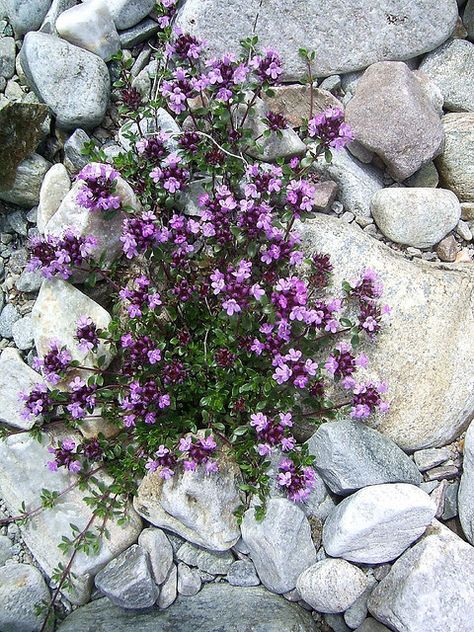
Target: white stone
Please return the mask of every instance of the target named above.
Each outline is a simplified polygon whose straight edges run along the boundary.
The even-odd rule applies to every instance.
[[[42,234],[47,223],[58,209],[71,187],[71,182],[66,169],[62,163],[57,163],[51,167],[45,175],[40,189],[39,202],[37,216],[37,225],[38,231]]]
[[[199,468],[194,472],[181,472],[166,481],[156,472],[147,474],[139,486],[137,494],[134,498],[134,506],[137,512],[154,525],[171,531],[191,542],[212,550],[223,551],[231,548],[240,537],[240,532],[234,512],[241,503],[238,487],[240,483],[240,470],[227,456],[221,455],[219,472],[212,476],[206,475],[203,468]]]
[[[366,378],[387,381],[389,390],[386,396],[390,404],[390,411],[367,421],[407,451],[443,446],[455,439],[468,425],[474,409],[474,392],[472,386],[474,367],[472,344],[474,337],[474,273],[473,266],[409,261],[357,228],[338,219],[319,214],[298,228],[303,240],[303,248],[309,255],[319,252],[329,253],[334,267],[333,284],[336,293],[343,280],[355,280],[367,266],[378,272],[384,285],[383,302],[391,306],[392,314],[374,344],[365,344],[361,347],[370,358]]]
[[[139,537],[138,544],[148,552],[155,582],[159,585],[164,583],[168,576],[173,564],[173,549],[165,533],[160,529],[151,527],[143,530]]]
[[[185,596],[191,596],[197,594],[201,587],[201,581],[198,570],[189,568],[185,563],[179,563],[177,569],[178,574],[177,581],[177,585],[178,593]]]
[[[92,515],[92,509],[84,501],[84,492],[73,486],[77,479],[76,475],[62,468],[56,472],[51,472],[45,464],[52,459],[47,447],[67,437],[79,442],[79,435],[59,431],[55,433],[43,433],[40,442],[25,432],[8,437],[5,441],[0,443],[0,493],[6,504],[9,511],[17,515],[24,500],[27,512],[40,505],[39,492],[43,489],[61,492],[72,485],[72,489],[59,499],[52,509],[42,511],[29,519],[20,529],[25,543],[45,573],[50,576],[60,561],[66,565],[71,555],[62,553],[58,546],[64,536],[71,537],[71,523],[84,530]],[[89,597],[93,577],[109,561],[135,542],[141,530],[141,520],[129,505],[127,512],[130,520],[120,527],[114,519],[107,521],[107,527],[110,533],[110,539],[102,538],[98,555],[86,555],[83,551],[77,554],[72,565],[74,591],[68,594],[68,599],[77,604],[85,603]],[[107,485],[112,481],[108,478],[103,478]],[[99,472],[96,476],[101,478]]]
[[[106,0],[89,0],[89,1],[75,6],[61,13],[56,22],[56,28],[59,35],[70,43],[85,49],[97,55],[107,61],[120,50],[120,40]]]
[[[339,613],[348,609],[363,593],[368,585],[367,577],[360,569],[344,560],[336,559],[325,559],[307,568],[298,578],[296,587],[303,600],[318,612],[329,613]]]
[[[309,566],[316,562],[316,551],[311,538],[311,530],[308,520],[301,509],[287,499],[281,498],[273,498],[268,501],[264,518],[258,522],[255,516],[255,510],[252,506],[246,511],[241,526],[243,543],[249,548],[251,558],[255,565],[260,580],[270,591],[282,594],[295,588],[298,576]]]
[[[36,611],[36,606],[42,602],[49,603],[50,593],[42,575],[35,567],[25,564],[12,563],[0,569],[0,629],[4,632],[36,632],[41,629],[45,615]]]
[[[400,557],[393,565],[390,572],[373,591],[368,602],[369,612],[381,622],[397,632],[471,632],[473,628],[474,612],[474,548],[462,540],[451,531],[437,523],[422,540]]]
[[[49,350],[51,340],[57,340],[69,350],[73,359],[78,361],[83,366],[91,367],[96,366],[98,356],[104,356],[104,367],[108,366],[112,358],[110,347],[107,343],[100,342],[96,354],[79,350],[75,336],[78,319],[84,315],[90,316],[99,329],[107,328],[111,320],[110,314],[98,304],[72,285],[59,279],[48,279],[43,282],[39,294],[32,311],[35,345],[39,355],[44,356]],[[77,370],[77,374],[89,377],[90,373],[86,371]]]
[[[456,227],[461,216],[461,206],[455,194],[451,191],[443,189],[407,187],[391,187],[377,192],[373,197],[371,203],[371,211],[375,221],[383,234],[394,242],[419,248],[426,248],[434,245],[439,242],[452,230]]]
[[[370,486],[360,490],[342,501],[328,516],[323,529],[323,546],[329,555],[360,563],[383,563],[393,560],[405,551],[408,546],[421,536],[436,514],[436,506],[425,492],[415,486],[403,483]]]
[[[161,587],[160,594],[158,599],[157,604],[160,609],[165,609],[169,607],[175,600],[177,596],[177,569],[176,565],[172,565],[171,569],[165,581]]]
[[[462,528],[467,539],[472,544],[474,544],[474,424],[472,421],[466,434],[464,442],[464,450],[463,471],[459,487],[458,498],[458,506],[459,516]]]
[[[32,428],[35,422],[35,418],[29,419],[25,419],[21,416],[24,406],[18,396],[19,392],[27,392],[33,388],[35,384],[44,383],[43,377],[30,368],[22,359],[18,351],[12,348],[5,348],[0,356],[0,421],[17,428],[28,430]]]

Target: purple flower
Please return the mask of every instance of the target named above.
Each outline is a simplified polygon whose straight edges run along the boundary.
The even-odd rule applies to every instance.
[[[73,357],[65,347],[60,347],[61,342],[53,340],[50,344],[49,351],[42,359],[38,358],[34,358],[33,363],[33,368],[38,371],[42,372],[47,381],[54,385],[59,382],[69,368]]]
[[[266,82],[272,84],[276,83],[283,72],[282,63],[278,53],[272,49],[266,48],[263,55],[257,55],[252,58],[249,65],[254,69],[256,73],[262,82]]]
[[[54,409],[54,405],[52,400],[49,395],[49,392],[45,384],[39,383],[34,386],[30,392],[22,392],[18,394],[20,400],[24,402],[24,408],[20,415],[24,419],[32,419],[41,415],[46,415],[52,413]]]
[[[339,150],[348,144],[354,137],[350,127],[344,121],[344,114],[341,109],[333,108],[321,114],[318,114],[311,119],[308,124],[308,133],[310,137],[318,139],[320,146],[326,150],[331,149]]]
[[[50,235],[43,237],[36,236],[31,238],[28,245],[31,255],[27,268],[29,271],[40,270],[44,277],[49,278],[58,276],[64,279],[71,277],[75,268],[79,268],[90,257],[97,245],[97,241],[95,237],[91,235],[85,237],[76,235],[72,229],[66,229],[62,236],[54,236]]]
[[[64,467],[70,471],[76,473],[82,469],[82,463],[77,459],[78,455],[76,452],[76,445],[74,441],[67,439],[61,442],[56,448],[49,447],[47,451],[54,455],[54,460],[48,462],[47,466],[50,471],[57,471],[59,467]]]
[[[108,164],[96,163],[90,163],[84,167],[78,175],[78,180],[83,181],[83,185],[79,189],[77,193],[76,200],[78,204],[94,212],[116,210],[121,207],[121,201],[120,196],[114,194],[119,173]]]
[[[88,352],[96,350],[99,343],[98,331],[97,327],[90,317],[84,315],[79,318],[77,322],[77,327],[75,337],[78,341],[78,346],[81,351]]]

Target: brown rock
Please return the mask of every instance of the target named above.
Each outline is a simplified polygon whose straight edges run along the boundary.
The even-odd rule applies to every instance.
[[[447,235],[438,245],[436,249],[437,254],[440,259],[445,262],[453,262],[456,260],[456,256],[458,252],[458,245],[453,235]]]
[[[379,156],[387,166],[390,174],[395,180],[402,181],[411,176],[442,151],[444,136],[443,128],[438,115],[426,91],[406,64],[401,62],[379,62],[369,67],[358,82],[355,94],[348,104],[346,110],[346,119],[353,130],[356,140]]]
[[[314,207],[316,211],[320,211],[325,210],[334,202],[337,192],[338,187],[337,183],[331,180],[330,180],[317,183],[316,188]]]
[[[311,100],[311,92],[309,86],[297,84],[277,87],[273,88],[274,97],[264,97],[267,108],[277,113],[284,115],[292,127],[298,127],[302,125],[304,119],[310,118]],[[317,88],[313,88],[313,115],[324,111],[330,108],[337,108],[344,109],[342,103],[327,90]]]

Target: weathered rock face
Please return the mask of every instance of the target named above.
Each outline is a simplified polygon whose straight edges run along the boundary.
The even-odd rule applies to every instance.
[[[411,459],[391,440],[361,422],[344,420],[322,424],[308,442],[309,452],[315,456],[315,468],[332,491],[338,494],[345,495],[366,486],[400,482],[418,484],[422,479],[420,472]]]
[[[56,29],[61,37],[73,44],[94,53],[106,61],[116,54],[120,48],[120,40],[111,15],[105,0],[96,0],[92,2],[87,2],[73,7],[60,14],[56,22]]]
[[[43,378],[23,361],[18,351],[12,348],[7,348],[0,354],[0,421],[4,422],[13,427],[29,430],[33,427],[35,419],[24,419],[21,414],[23,409],[23,405],[19,398],[19,392],[27,392],[33,388],[35,384],[44,382]]]
[[[59,440],[68,437],[79,440],[77,436],[70,433],[43,433],[42,442],[38,442],[26,432],[11,436],[0,444],[0,493],[10,511],[17,514],[24,500],[27,511],[39,505],[38,490],[45,489],[61,492],[76,480],[77,475],[62,469],[53,473],[45,466],[52,456],[47,449],[50,444],[56,445]],[[63,555],[58,547],[63,535],[70,536],[71,532],[70,523],[75,524],[81,529],[85,528],[91,517],[92,510],[83,500],[84,493],[76,487],[67,492],[52,508],[39,513],[30,519],[21,528],[24,541],[42,568],[49,577],[60,561],[67,563],[69,555]],[[131,521],[119,527],[114,519],[106,523],[110,533],[110,539],[103,539],[98,554],[89,556],[82,552],[77,553],[73,563],[72,570],[77,577],[73,582],[75,590],[67,597],[74,603],[82,604],[88,599],[93,576],[108,562],[136,540],[141,529],[141,520],[131,507],[127,510]]]
[[[38,231],[42,234],[47,223],[58,209],[70,189],[71,183],[66,169],[62,163],[57,163],[52,166],[46,174],[41,185],[37,217],[37,225]]]
[[[38,154],[34,153],[24,160],[18,165],[13,183],[10,189],[0,191],[0,200],[12,203],[23,207],[30,208],[38,203],[41,185],[44,176],[51,166],[51,163]]]
[[[284,115],[292,127],[298,127],[302,125],[304,119],[310,118],[311,104],[311,91],[309,87],[304,85],[295,84],[286,86],[275,86],[273,89],[274,95],[271,97],[264,96],[263,98],[268,109],[274,112]],[[331,108],[338,108],[343,109],[342,103],[328,91],[320,88],[313,88],[312,92],[313,104],[313,115]]]
[[[474,548],[464,542],[452,532],[438,523],[422,540],[400,557],[394,564],[390,572],[374,590],[369,598],[368,605],[370,611],[377,619],[397,632],[457,632],[470,629],[474,613],[474,577],[471,570],[474,563]]]
[[[246,512],[241,526],[243,543],[247,546],[261,581],[271,592],[284,593],[295,588],[298,576],[309,566],[316,562],[316,551],[312,541],[310,525],[302,510],[288,499],[269,499],[264,520],[256,521],[254,508],[250,507]]]
[[[460,39],[453,39],[426,56],[420,67],[440,89],[443,95],[445,108],[453,112],[474,111],[474,44]]]
[[[3,8],[5,13],[14,29],[15,33],[18,37],[29,31],[38,29],[40,26],[51,4],[51,0],[3,0]]]
[[[320,215],[299,227],[307,252],[328,252],[334,265],[334,288],[340,287],[343,279],[356,279],[364,268],[369,267],[378,271],[385,286],[384,299],[393,309],[391,320],[378,337],[375,344],[367,346],[370,375],[387,381],[389,385],[388,398],[392,408],[377,421],[377,430],[393,439],[401,448],[409,451],[429,447],[435,447],[447,444],[465,428],[474,410],[474,396],[472,385],[474,358],[471,352],[474,329],[473,303],[474,273],[470,267],[407,261],[361,231],[334,218]]]
[[[432,246],[440,241],[457,225],[461,216],[461,207],[458,199],[452,191],[440,189],[411,187],[401,188],[382,189],[374,195],[371,202],[372,216],[383,234],[394,242],[419,248],[426,248]]]
[[[105,355],[105,367],[109,364],[112,358],[109,346],[100,343],[97,354],[86,353],[78,348],[75,336],[78,319],[84,315],[89,315],[99,328],[105,328],[109,325],[111,318],[108,312],[95,302],[72,285],[59,279],[44,280],[32,312],[35,344],[39,355],[43,356],[48,352],[51,341],[56,339],[68,348],[74,360],[78,360],[82,366],[93,366],[97,356]],[[82,371],[86,377],[90,376],[90,372]],[[81,374],[80,369],[77,374]]]
[[[453,31],[457,18],[457,5],[455,0],[423,0],[408,5],[401,0],[384,0],[375,4],[367,0],[358,0],[348,3],[344,0],[300,0],[290,3],[280,0],[231,0],[223,4],[217,0],[187,0],[179,14],[177,23],[183,30],[208,41],[213,55],[220,55],[230,50],[238,52],[240,39],[257,34],[260,46],[277,48],[285,62],[286,79],[301,79],[306,73],[305,63],[298,54],[299,47],[317,51],[314,71],[316,76],[326,76],[354,71],[386,59],[397,60],[409,59],[435,48],[445,41]]]
[[[140,485],[134,503],[136,511],[154,525],[171,531],[198,545],[212,550],[223,551],[231,548],[239,540],[240,533],[234,513],[241,501],[238,489],[240,475],[238,467],[224,456],[220,464],[219,472],[210,476],[205,474],[204,468],[199,468],[194,472],[186,472],[178,473],[169,480],[162,479],[157,472],[147,474]]]
[[[388,484],[365,487],[342,501],[329,515],[324,525],[323,534],[323,546],[329,555],[360,563],[383,563],[393,560],[406,550],[408,546],[421,536],[434,517],[437,509],[428,495],[414,485],[402,484]]]
[[[0,160],[0,190],[8,189],[13,186],[18,165],[36,149],[44,134],[42,127],[48,114],[48,109],[44,104],[23,103],[17,102],[8,104],[0,110],[0,145],[2,149]]]
[[[0,569],[0,629],[5,632],[23,632],[40,630],[45,616],[36,612],[35,605],[44,601],[49,601],[50,595],[46,582],[41,574],[35,567],[25,564],[13,563]]]
[[[110,79],[108,69],[104,61],[97,56],[52,35],[37,32],[26,34],[20,55],[20,60],[29,84],[37,95],[48,105],[56,116],[58,125],[66,129],[81,127],[86,129],[94,127],[100,123],[105,113],[108,101],[110,88]]]
[[[368,581],[362,570],[344,560],[338,559],[325,559],[311,566],[300,575],[297,584],[297,588],[302,598],[318,612],[331,613],[338,613],[347,610],[364,591],[367,587]]]
[[[465,436],[464,447],[464,451],[463,472],[460,483],[458,496],[459,516],[464,533],[468,541],[474,545],[474,423],[471,424]]]
[[[196,566],[200,570],[215,575],[225,575],[234,561],[234,557],[230,551],[221,551],[223,552],[210,551],[187,542],[185,542],[178,550],[176,554],[177,559],[185,563],[190,566]]]
[[[165,611],[152,610],[145,613],[135,613],[122,610],[114,606],[106,599],[97,600],[77,610],[59,626],[58,632],[95,632],[100,629],[104,632],[127,632],[132,629],[136,632],[169,632],[188,632],[193,629],[200,632],[220,632],[227,630],[238,632],[317,632],[317,627],[310,614],[297,605],[289,603],[284,598],[270,593],[261,587],[249,588],[236,587],[225,584],[208,584],[195,596],[181,598],[170,608]]]
[[[402,181],[412,175],[442,151],[444,137],[443,128],[438,114],[415,76],[405,63],[397,62],[380,62],[369,67],[359,81],[354,96],[349,102],[346,108],[346,119],[353,131],[356,140],[369,150],[375,152],[386,164],[391,175],[397,180]]]
[[[462,202],[474,202],[474,113],[451,113],[443,117],[442,121],[445,132],[445,146],[443,152],[436,161],[442,184],[447,188],[453,191]]]

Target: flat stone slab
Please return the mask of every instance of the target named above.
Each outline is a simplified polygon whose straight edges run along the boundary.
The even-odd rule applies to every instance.
[[[90,603],[72,613],[58,628],[58,632],[104,632],[191,632],[293,632],[317,632],[318,628],[310,613],[261,587],[244,588],[221,584],[208,584],[195,596],[179,598],[173,606],[163,611],[155,609],[142,613],[126,611],[112,605],[108,599],[101,599]]]
[[[471,350],[474,337],[474,271],[472,266],[409,261],[355,227],[335,218],[319,215],[299,227],[306,251],[328,253],[334,266],[333,286],[337,291],[344,279],[357,279],[363,269],[370,267],[378,272],[385,287],[383,300],[393,308],[390,320],[373,343],[368,343],[363,347],[369,358],[368,377],[386,381],[389,386],[387,397],[391,407],[387,413],[372,421],[380,432],[388,436],[404,449],[410,451],[448,444],[465,429],[474,411],[474,392],[472,386],[472,376],[474,372],[474,355]]]
[[[409,59],[436,48],[452,34],[458,17],[458,8],[455,0],[418,0],[414,3],[403,0],[351,0],[296,0],[292,2],[283,0],[236,0],[187,0],[178,15],[177,25],[185,31],[208,41],[212,56],[232,51],[240,54],[240,40],[255,34],[259,39],[259,47],[272,47],[280,52],[285,64],[285,79],[301,79],[306,73],[306,65],[297,52],[300,47],[316,51],[314,70],[316,76],[321,77],[363,69],[378,61]]]

